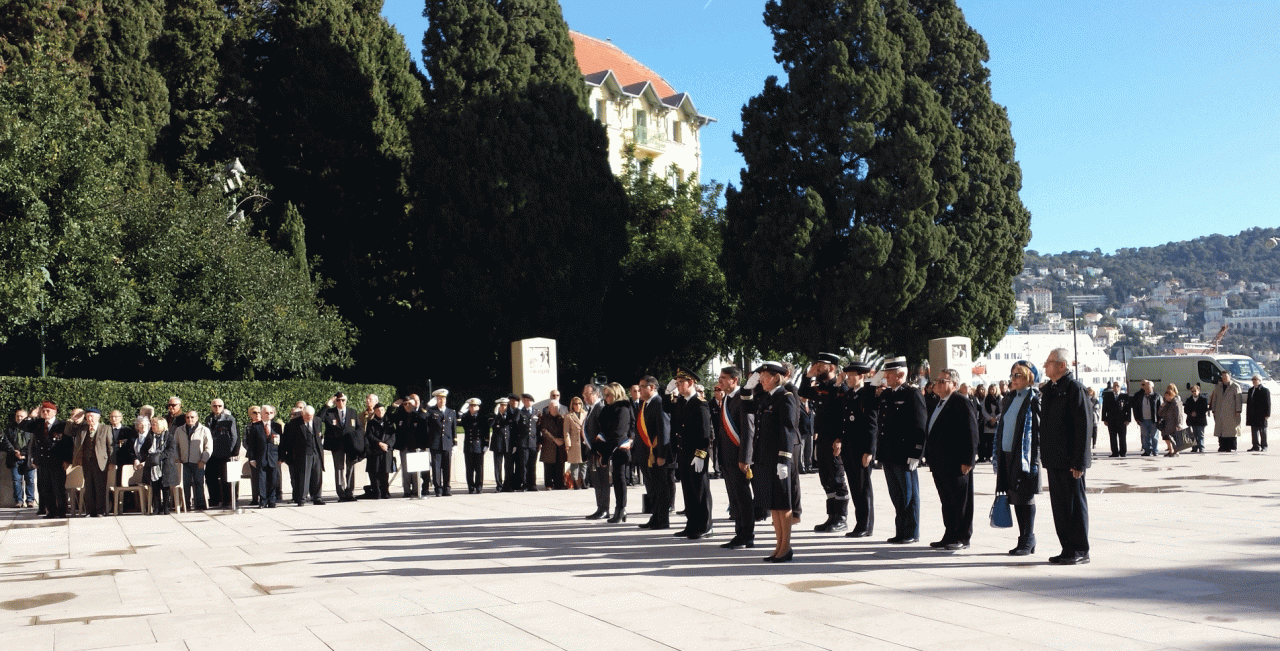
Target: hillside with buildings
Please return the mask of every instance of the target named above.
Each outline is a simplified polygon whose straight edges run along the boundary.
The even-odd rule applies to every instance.
[[[1280,248],[1268,248],[1268,240],[1280,236],[1280,229],[1255,228],[1232,236],[1219,235],[1139,249],[1122,249],[1113,254],[1080,251],[1051,255],[1027,251],[1023,271],[1014,280],[1014,290],[1018,300],[1016,330],[1033,334],[1071,333],[1073,305],[1076,311],[1078,333],[1088,335],[1114,359],[1124,359],[1136,355],[1195,350],[1204,347],[1227,325],[1222,350],[1252,355],[1274,373],[1280,366]]]

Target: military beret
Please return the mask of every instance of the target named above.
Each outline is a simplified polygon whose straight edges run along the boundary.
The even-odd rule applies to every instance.
[[[101,415],[101,412],[99,408],[93,407],[91,407],[84,410],[86,414],[92,413],[96,414]]]

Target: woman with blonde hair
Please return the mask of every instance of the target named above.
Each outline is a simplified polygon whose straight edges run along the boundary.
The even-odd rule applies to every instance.
[[[613,382],[605,386],[603,392],[605,404],[599,416],[599,432],[590,443],[590,461],[594,466],[595,487],[597,494],[597,511],[585,518],[596,519],[609,516],[609,486],[612,482],[616,502],[615,511],[608,523],[626,522],[627,484],[623,475],[630,458],[631,438],[631,424],[634,419],[632,407],[625,390],[620,384]]]
[[[153,500],[153,514],[167,515],[173,507],[173,497],[171,488],[180,485],[181,479],[178,468],[178,442],[176,437],[170,432],[167,419],[162,417],[152,417],[150,422],[151,430],[140,450],[139,459],[145,459],[144,478],[150,483]]]
[[[1181,406],[1179,402],[1179,392],[1176,386],[1171,383],[1166,388],[1163,394],[1164,400],[1160,403],[1157,414],[1157,423],[1167,448],[1166,457],[1175,457],[1179,454],[1172,440],[1173,434],[1182,428],[1182,417]]]

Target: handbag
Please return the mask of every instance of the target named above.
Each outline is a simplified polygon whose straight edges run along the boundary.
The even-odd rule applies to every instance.
[[[1176,451],[1180,452],[1193,447],[1193,431],[1189,428],[1183,428],[1174,432],[1170,437]]]
[[[995,528],[1011,528],[1013,525],[1012,513],[1007,494],[999,493],[995,495],[993,504],[990,511],[990,525]]]

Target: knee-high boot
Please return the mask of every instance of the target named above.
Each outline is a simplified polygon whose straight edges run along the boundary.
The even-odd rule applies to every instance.
[[[1027,555],[1034,552],[1036,541],[1034,531],[1034,520],[1037,506],[1033,505],[1014,505],[1013,508],[1019,528],[1019,536],[1016,548],[1009,553],[1017,555]],[[1018,554],[1014,552],[1023,552]]]

